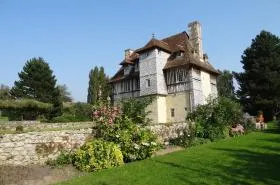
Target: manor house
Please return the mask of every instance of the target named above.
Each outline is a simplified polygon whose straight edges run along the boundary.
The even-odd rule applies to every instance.
[[[150,117],[154,123],[158,123],[181,122],[185,121],[187,113],[195,109],[197,105],[206,103],[207,98],[217,96],[216,79],[219,73],[209,62],[207,54],[203,53],[202,43],[201,26],[198,20],[188,24],[188,32],[184,31],[160,40],[153,37],[147,44],[142,47],[135,50],[126,49],[123,61],[120,63],[121,67],[111,79],[111,83],[113,88],[113,100],[115,104],[122,99],[133,97],[154,96],[154,100],[147,109],[152,111]]]

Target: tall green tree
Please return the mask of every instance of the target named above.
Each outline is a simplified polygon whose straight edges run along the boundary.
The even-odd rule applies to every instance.
[[[218,71],[220,72],[220,74],[217,78],[217,87],[218,95],[224,97],[231,98],[229,99],[234,99],[235,97],[234,90],[233,79],[233,75],[230,71],[226,70],[222,71]]]
[[[110,92],[109,77],[105,74],[104,69],[103,67],[97,68],[99,67],[95,66],[94,69],[91,70],[89,74],[89,84],[88,91],[87,102],[90,104],[95,104],[99,101],[107,101],[107,97],[110,96]]]
[[[10,93],[9,90],[10,92],[9,86],[7,86],[3,84],[1,84],[0,87],[0,100],[4,100],[12,98],[11,97]]]
[[[243,65],[244,72],[239,73],[235,73],[235,77],[240,86],[240,88],[237,92],[241,102],[245,108],[245,110],[251,113],[256,115],[258,110],[262,110],[264,114],[266,120],[271,120],[273,116],[279,114],[280,108],[280,43],[280,39],[275,35],[269,32],[265,31],[261,31],[252,41],[251,46],[246,49],[243,54],[241,62]]]
[[[43,58],[39,57],[40,58],[33,58],[27,61],[22,70],[19,74],[18,72],[19,80],[15,81],[14,86],[11,90],[11,95],[17,98],[21,98],[34,99],[41,102],[53,104],[53,109],[50,115],[52,117],[56,116],[61,115],[62,104],[59,90],[56,86],[56,79],[54,75],[47,62],[45,62]]]
[[[72,99],[71,94],[68,89],[68,88],[65,84],[63,85],[59,85],[57,86],[59,90],[61,98],[62,101],[65,102],[72,102]]]

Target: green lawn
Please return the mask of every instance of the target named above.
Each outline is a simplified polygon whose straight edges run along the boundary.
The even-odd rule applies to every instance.
[[[114,184],[125,185],[146,185],[150,184],[161,185],[172,185],[193,184],[206,185],[211,184],[216,185],[233,184],[231,185],[240,184],[260,184],[273,185],[280,184],[280,135],[275,128],[264,132],[256,132],[240,137],[231,138],[213,143],[202,145],[170,154],[128,164],[121,167],[95,172],[82,177],[77,178],[61,184],[85,185],[89,184],[106,185]]]
[[[8,117],[4,117],[0,116],[0,121],[8,121]]]

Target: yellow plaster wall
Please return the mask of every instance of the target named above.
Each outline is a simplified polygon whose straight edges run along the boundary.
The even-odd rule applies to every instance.
[[[158,98],[157,96],[157,100],[158,116],[158,123],[166,123],[166,97],[164,96],[159,96]]]
[[[146,107],[146,111],[150,111],[151,112],[147,117],[152,120],[152,124],[154,124],[158,123],[158,108],[157,97],[155,97],[152,103]]]
[[[185,121],[186,116],[190,109],[189,93],[187,92],[183,92],[179,93],[169,94],[166,98],[166,117],[167,117],[166,121],[169,122],[181,122]],[[173,108],[175,109],[174,113],[175,113],[174,117],[171,117],[171,109]],[[187,110],[184,109],[187,108]]]

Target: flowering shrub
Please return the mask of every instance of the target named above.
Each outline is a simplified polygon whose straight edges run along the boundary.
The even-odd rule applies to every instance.
[[[152,153],[159,148],[159,144],[156,142],[157,138],[148,130],[142,126],[144,125],[135,121],[147,120],[143,118],[134,120],[124,114],[119,107],[101,106],[95,108],[93,114],[93,118],[96,124],[96,137],[101,138],[107,141],[113,142],[119,145],[121,149],[125,162],[128,162],[137,160],[141,160],[146,158],[151,157]],[[132,103],[131,107],[134,111],[133,104]],[[125,108],[128,109],[128,107]],[[125,111],[128,112],[128,110]]]
[[[97,107],[95,107],[93,113],[93,120],[95,121],[96,125],[96,137],[98,137],[102,138],[106,140],[111,140],[111,139],[107,137],[110,137],[110,135],[114,134],[116,127],[116,123],[115,125],[116,120],[121,118],[121,111],[119,107],[101,106]]]
[[[118,122],[115,126],[115,132],[110,134],[109,136],[111,140],[112,141],[119,144],[124,157],[124,161],[126,162],[130,162],[132,161],[145,159],[151,157],[154,151],[155,151],[159,148],[159,144],[156,141],[157,138],[152,134],[150,130],[141,127],[134,124],[131,119],[125,117],[124,119],[118,120]]]
[[[79,169],[83,171],[96,171],[102,169],[109,168],[122,165],[123,163],[123,157],[122,153],[117,145],[111,142],[109,142],[101,140],[93,140],[95,141],[88,142],[75,152],[73,156],[73,164]]]
[[[242,109],[240,105],[236,102],[224,97],[219,98],[210,100],[207,104],[198,106],[195,111],[188,115],[188,119],[189,119],[195,122],[195,131],[197,137],[210,139],[211,141],[229,136],[229,131],[232,125],[239,123],[242,119]]]

